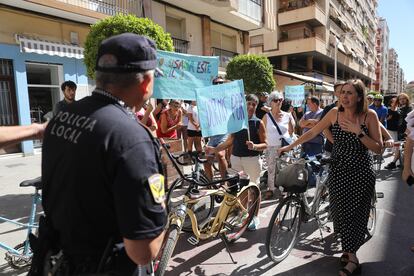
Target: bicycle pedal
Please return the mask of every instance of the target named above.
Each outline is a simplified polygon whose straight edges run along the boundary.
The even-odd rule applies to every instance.
[[[197,246],[199,244],[199,240],[197,239],[193,236],[192,236],[187,239],[188,243],[189,243],[194,246]]]

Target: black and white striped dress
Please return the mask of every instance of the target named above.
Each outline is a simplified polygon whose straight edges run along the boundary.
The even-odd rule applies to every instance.
[[[373,164],[372,157],[368,150],[355,134],[342,130],[337,119],[332,129],[334,141],[332,155],[334,161],[331,167],[328,179],[332,214],[334,224],[335,232],[340,234],[342,242],[342,248],[344,252],[348,252],[355,253],[365,243],[365,237],[369,215],[371,198],[374,191],[375,183],[375,174],[373,168]],[[364,121],[361,127],[366,133],[369,133]]]

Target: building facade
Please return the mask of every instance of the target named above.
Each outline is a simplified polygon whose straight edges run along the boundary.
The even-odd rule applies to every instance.
[[[376,15],[377,1],[373,0],[358,1],[354,0],[297,0],[293,1],[283,0],[274,0],[269,6],[265,7],[265,11],[271,9],[270,13],[277,15],[277,23],[274,29],[258,29],[250,32],[250,53],[263,54],[268,57],[275,68],[290,72],[298,73],[332,83],[335,78],[335,60],[337,64],[337,79],[344,80],[351,78],[361,78],[369,87],[375,79],[375,35],[378,25]],[[283,89],[284,83],[279,83],[278,88]],[[272,20],[265,15],[265,19]]]
[[[79,99],[90,94],[90,82],[86,74],[86,68],[83,62],[83,45],[90,29],[90,25],[100,19],[119,13],[133,13],[139,16],[144,14],[144,1],[128,1],[124,0],[110,1],[86,1],[66,0],[46,1],[38,0],[16,1],[0,0],[0,23],[2,30],[0,37],[0,125],[25,125],[35,122],[41,123],[46,120],[45,115],[52,111],[55,104],[63,98],[60,88],[61,83],[67,80],[73,80],[78,85],[76,98]],[[18,152],[28,155],[32,154],[35,148],[41,146],[40,141],[26,141],[20,145],[3,149],[0,154]]]
[[[389,51],[389,59],[388,80],[388,88],[389,86],[388,94],[391,95],[397,95],[399,90],[398,85],[399,66],[398,59],[398,55],[395,49],[391,48]]]
[[[380,92],[385,95],[389,95],[388,84],[388,77],[389,69],[388,71],[389,61],[388,55],[389,49],[389,29],[385,18],[379,18],[379,22],[376,37],[376,50],[377,54],[376,63],[376,67],[375,71],[376,79],[374,83],[374,90]]]

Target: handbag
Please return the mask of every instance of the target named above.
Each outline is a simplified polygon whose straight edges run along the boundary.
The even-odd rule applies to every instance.
[[[270,112],[268,113],[273,123],[276,127],[278,132],[281,137],[280,139],[281,141],[281,146],[284,147],[289,145],[294,142],[293,141],[292,138],[288,138],[283,136],[281,131],[272,114]]]

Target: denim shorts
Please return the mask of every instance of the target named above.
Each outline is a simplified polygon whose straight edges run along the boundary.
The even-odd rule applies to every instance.
[[[229,134],[226,134],[222,135],[217,135],[209,137],[209,141],[207,145],[212,147],[216,147],[220,144],[222,143],[227,139],[228,135]]]

